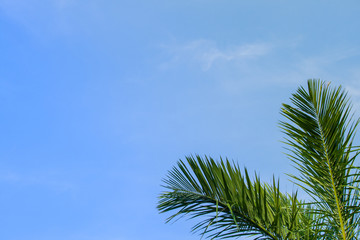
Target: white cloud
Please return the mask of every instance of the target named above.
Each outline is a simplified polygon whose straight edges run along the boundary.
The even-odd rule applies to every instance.
[[[357,88],[353,86],[347,86],[346,88],[349,93],[350,94],[355,97],[360,97],[360,87]]]
[[[321,55],[305,57],[300,59],[296,65],[298,70],[299,70],[300,76],[305,76],[308,78],[320,78],[327,81],[333,82],[334,86],[342,85],[348,93],[352,101],[355,110],[360,108],[360,71],[357,65],[356,59],[349,61],[349,59],[354,58],[359,58],[360,54],[360,49],[351,47],[346,49],[332,49],[334,50]],[[347,61],[346,64],[341,64],[342,61]]]
[[[358,68],[357,62],[360,55],[360,49],[351,47],[346,48],[334,49],[323,54],[316,55],[299,58],[295,70],[299,71],[298,77],[307,78],[319,78],[323,80],[331,82],[333,86],[337,86],[342,85],[348,93],[348,95],[351,99],[355,116],[360,116],[360,71]]]
[[[357,117],[360,117],[360,111],[359,113],[360,107],[360,84],[353,83],[351,84],[345,85],[345,88],[348,93],[350,98],[353,105],[353,110]]]
[[[172,65],[176,65],[180,62],[193,63],[199,65],[203,71],[207,71],[211,69],[215,64],[222,62],[228,62],[253,58],[259,57],[268,54],[272,47],[268,44],[262,43],[257,43],[240,45],[232,46],[221,48],[217,46],[216,42],[209,40],[199,39],[201,40],[195,40],[181,45],[163,46],[171,55],[172,57],[170,61],[162,64],[162,68],[166,68]]]
[[[56,172],[40,172],[29,174],[25,173],[21,173],[10,171],[5,171],[3,170],[0,174],[0,182],[3,182],[11,184],[17,184],[21,185],[30,186],[36,185],[46,187],[52,189],[52,190],[61,192],[66,191],[72,190],[75,186],[75,185],[64,179],[63,175]]]
[[[183,71],[202,71],[204,75],[204,79],[213,79],[212,84],[216,84],[216,88],[226,94],[238,95],[250,89],[259,88],[267,89],[268,87],[281,86],[281,88],[295,89],[297,86],[305,84],[306,80],[314,78],[332,82],[334,86],[342,85],[347,89],[354,105],[354,109],[360,109],[360,71],[357,64],[360,54],[360,49],[352,46],[343,46],[326,51],[320,52],[302,53],[302,48],[301,41],[295,39],[295,44],[290,41],[277,41],[258,43],[251,43],[239,45],[227,46],[222,46],[215,41],[201,39],[190,41],[184,44],[169,44],[163,47],[166,51],[167,61],[163,62],[161,66],[162,70],[171,71],[175,69],[179,69]],[[198,77],[197,72],[193,75]]]
[[[351,48],[347,49],[339,49],[327,52],[327,53],[309,56],[301,57],[298,60],[296,64],[298,70],[304,74],[311,75],[315,78],[316,77],[324,78],[325,77],[334,77],[332,70],[333,67],[337,65],[340,61],[348,59],[352,57],[357,56],[360,54],[359,50],[355,48]]]

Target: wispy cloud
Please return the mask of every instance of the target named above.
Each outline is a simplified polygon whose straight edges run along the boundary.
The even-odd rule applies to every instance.
[[[65,32],[67,27],[66,20],[66,13],[70,8],[73,2],[74,1],[68,0],[48,0],[50,1],[32,0],[25,1],[19,0],[0,0],[0,13],[23,27],[32,33],[42,34],[50,32]]]
[[[0,182],[11,184],[15,184],[29,186],[42,186],[51,189],[55,191],[62,192],[66,191],[73,190],[75,186],[74,184],[64,179],[63,175],[56,172],[39,172],[28,174],[30,173],[22,173],[11,171],[4,171],[4,170],[0,172]]]
[[[271,41],[259,43],[250,43],[228,46],[224,46],[219,44],[213,40],[200,39],[187,42],[183,44],[169,44],[162,46],[166,53],[160,68],[167,71],[174,69],[181,69],[185,71],[199,70],[205,73],[210,72],[215,79],[220,79],[217,83],[220,88],[229,94],[237,94],[241,92],[245,89],[256,87],[265,87],[276,85],[287,86],[293,88],[311,78],[319,78],[323,80],[330,81],[337,85],[342,85],[352,90],[349,91],[355,103],[359,101],[357,89],[359,89],[357,83],[360,78],[360,71],[355,64],[360,55],[360,49],[352,46],[342,46],[331,50],[306,53],[302,52],[302,42],[297,37],[294,41]],[[349,61],[353,65],[347,64]]]
[[[352,83],[345,85],[345,89],[346,89],[349,95],[350,98],[351,96],[352,103],[354,107],[353,109],[358,118],[359,116],[360,118],[360,111],[359,113],[360,105],[360,84]]]
[[[311,75],[317,75],[313,77],[334,77],[332,71],[334,67],[338,65],[341,61],[346,60],[352,57],[360,55],[360,50],[356,48],[349,48],[347,49],[334,49],[323,54],[319,54],[307,56],[303,56],[298,58],[296,64],[297,69],[304,74]]]
[[[305,76],[308,78],[320,78],[324,80],[334,82],[334,85],[342,85],[346,90],[351,98],[354,105],[355,109],[360,109],[360,71],[357,64],[353,65],[358,61],[354,58],[359,58],[360,54],[360,49],[351,47],[344,49],[334,49],[323,54],[319,54],[315,56],[309,56],[300,58],[296,64],[296,68],[299,72],[301,76]],[[352,59],[351,63],[348,59]]]
[[[23,27],[30,33],[37,37],[42,38],[53,35],[66,35],[75,33],[81,31],[86,27],[83,26],[93,26],[93,19],[97,17],[98,12],[95,1],[89,0],[85,2],[73,0],[49,0],[45,1],[41,0],[29,0],[25,1],[21,0],[0,0],[0,14],[7,17],[7,18]],[[88,24],[84,25],[83,22],[85,18]]]
[[[218,63],[235,61],[240,60],[256,58],[267,54],[271,51],[271,47],[269,44],[261,43],[255,43],[249,44],[237,45],[226,47],[219,47],[214,41],[201,39],[188,42],[183,44],[173,45],[167,45],[162,47],[171,55],[171,59],[167,62],[162,64],[162,67],[165,68],[180,62],[184,62],[196,64],[200,66],[203,71],[209,71],[212,67]]]

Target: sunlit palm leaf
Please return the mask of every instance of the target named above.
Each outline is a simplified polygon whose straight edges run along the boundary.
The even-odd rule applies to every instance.
[[[316,203],[317,212],[324,218],[324,233],[332,236],[336,232],[336,238],[343,239],[352,239],[356,236],[359,224],[359,204],[358,192],[353,188],[359,180],[359,175],[353,165],[357,152],[353,153],[354,149],[352,145],[355,131],[358,121],[352,123],[351,110],[346,94],[341,87],[334,89],[323,82],[309,79],[307,90],[301,87],[291,99],[293,106],[283,104],[282,113],[291,123],[283,122],[281,124],[284,131],[288,135],[287,143],[292,147],[290,156],[300,173],[299,177],[292,176],[305,191],[309,193]]]
[[[295,194],[291,196],[280,193],[278,185],[274,180],[273,184],[262,184],[257,176],[252,181],[246,170],[243,175],[240,171],[239,167],[226,160],[218,163],[210,158],[201,159],[198,155],[196,158],[188,157],[187,160],[189,167],[183,162],[179,161],[178,166],[169,172],[168,178],[164,180],[165,186],[169,191],[161,194],[158,207],[161,212],[176,211],[168,220],[188,214],[193,218],[202,216],[204,220],[197,224],[193,230],[200,230],[211,238],[223,238],[245,236],[252,236],[256,239],[312,239],[316,233],[310,227],[315,219],[308,209],[298,201]]]
[[[359,168],[354,166],[355,160],[359,153],[359,147],[353,146],[355,131],[359,121],[352,121],[351,110],[346,93],[340,88],[332,88],[323,82],[316,80],[309,80],[307,89],[301,87],[291,99],[292,105],[283,104],[282,113],[290,122],[281,122],[282,128],[287,135],[287,142],[290,151],[289,155],[299,172],[300,176],[292,176],[297,184],[305,190],[313,199],[312,203],[307,203],[299,201],[296,194],[291,195],[279,193],[279,183],[274,180],[272,184],[261,183],[259,177],[250,178],[246,168],[242,174],[238,166],[225,161],[215,162],[212,158],[188,157],[186,163],[179,161],[178,166],[173,168],[164,182],[168,191],[161,194],[158,206],[160,212],[175,212],[168,220],[188,215],[192,218],[202,219],[192,230],[199,231],[211,238],[226,238],[244,236],[250,236],[254,239],[285,239],[330,240],[335,239],[352,240],[359,239],[360,225],[360,173]]]

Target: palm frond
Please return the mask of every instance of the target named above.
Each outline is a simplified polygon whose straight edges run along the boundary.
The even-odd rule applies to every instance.
[[[354,226],[359,226],[359,201],[358,190],[354,189],[360,178],[357,170],[354,166],[354,161],[359,151],[353,147],[356,126],[360,121],[352,121],[351,108],[346,92],[341,87],[333,88],[324,82],[315,80],[309,80],[307,90],[301,86],[291,99],[293,105],[283,104],[282,113],[290,122],[281,122],[282,129],[287,135],[287,144],[291,147],[289,155],[300,173],[298,177],[292,176],[303,189],[314,199],[318,213],[324,218],[324,233],[330,235],[336,234],[336,238],[343,239],[353,239],[356,233]]]
[[[168,219],[168,221],[188,214],[190,218],[200,217],[204,219],[196,225],[192,230],[201,232],[211,238],[226,238],[244,236],[252,236],[256,239],[313,239],[317,232],[312,230],[310,226],[316,221],[310,207],[306,207],[303,203],[297,200],[296,194],[290,195],[282,194],[279,190],[278,181],[274,180],[272,184],[262,184],[258,176],[251,180],[246,168],[243,175],[237,165],[231,164],[228,160],[217,162],[211,158],[187,157],[187,165],[182,161],[168,173],[168,177],[164,180],[165,186],[168,190],[160,195],[158,209],[162,212],[176,211]]]

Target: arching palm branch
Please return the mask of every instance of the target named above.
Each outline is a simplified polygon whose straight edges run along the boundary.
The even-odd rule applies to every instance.
[[[167,190],[161,194],[158,206],[160,212],[174,212],[167,221],[187,215],[191,218],[198,218],[202,220],[192,228],[213,239],[246,236],[251,236],[256,239],[358,239],[359,235],[360,209],[360,202],[358,185],[360,178],[359,170],[354,165],[355,158],[358,154],[358,148],[353,147],[354,134],[358,121],[353,122],[351,116],[351,110],[346,94],[341,87],[333,89],[329,85],[317,80],[309,80],[307,91],[301,86],[291,99],[292,105],[283,104],[282,115],[287,118],[289,122],[281,122],[281,126],[287,137],[286,142],[289,147],[289,155],[299,172],[299,176],[291,176],[300,187],[314,200],[310,203],[299,200],[296,193],[288,194],[281,193],[279,189],[279,182],[275,178],[271,184],[262,183],[258,177],[251,178],[245,168],[242,173],[237,164],[222,159],[218,162],[209,157],[192,156],[186,158],[187,162],[179,161],[177,166],[172,169],[164,181]]]

